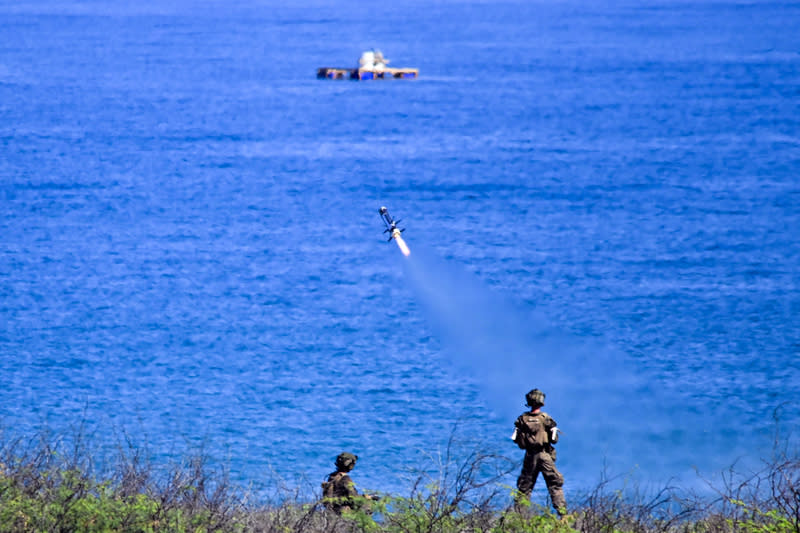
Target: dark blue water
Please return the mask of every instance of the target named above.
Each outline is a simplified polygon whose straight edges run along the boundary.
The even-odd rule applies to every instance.
[[[42,426],[65,432],[83,422],[110,449],[127,435],[165,462],[198,445],[255,487],[276,476],[317,487],[342,449],[362,456],[355,476],[361,485],[388,491],[404,484],[403,471],[444,447],[452,433],[519,460],[519,452],[507,438],[529,388],[546,390],[548,411],[564,430],[558,459],[570,490],[591,486],[604,469],[663,479],[715,472],[738,458],[768,455],[776,427],[797,435],[800,411],[800,4],[794,2],[620,2],[596,7],[583,2],[403,2],[319,2],[290,7],[280,2],[171,3],[133,8],[122,2],[0,2],[0,422],[7,432],[34,435]],[[355,82],[316,80],[317,66],[350,66],[371,46],[381,48],[394,65],[420,68],[417,81]],[[412,254],[408,260],[381,234],[380,205],[402,221]]]

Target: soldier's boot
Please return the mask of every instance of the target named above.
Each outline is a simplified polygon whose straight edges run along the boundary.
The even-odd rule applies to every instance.
[[[553,507],[556,511],[560,518],[562,522],[565,521],[565,517],[567,516],[567,507],[565,499],[562,491],[560,486],[555,487],[549,487],[550,491],[549,490],[550,495],[551,503]]]

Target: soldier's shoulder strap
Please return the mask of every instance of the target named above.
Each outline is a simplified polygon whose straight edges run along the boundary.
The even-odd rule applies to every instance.
[[[542,412],[543,418],[543,424],[544,424],[549,428],[557,426],[556,422],[548,413]]]
[[[339,482],[345,474],[339,471],[329,474],[328,478],[324,484],[325,485],[332,485]]]
[[[333,496],[334,480],[334,474],[331,474],[326,481],[321,483],[322,493],[323,498],[328,498]]]

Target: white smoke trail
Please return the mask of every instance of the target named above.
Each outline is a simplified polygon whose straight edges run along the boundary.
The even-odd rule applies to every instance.
[[[738,445],[729,432],[714,426],[719,420],[710,420],[673,391],[660,390],[637,365],[618,350],[558,332],[544,317],[491,291],[466,272],[445,263],[417,246],[405,262],[405,274],[454,364],[482,385],[487,401],[497,416],[511,423],[523,410],[525,392],[537,386],[548,394],[545,409],[555,418],[565,434],[558,446],[561,462],[576,477],[590,483],[602,477],[618,476],[658,482],[679,479],[686,483],[698,483],[696,467],[704,472],[729,466],[737,459]]]

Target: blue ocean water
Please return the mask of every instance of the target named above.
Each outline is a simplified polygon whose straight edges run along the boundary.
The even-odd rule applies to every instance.
[[[738,459],[767,456],[776,430],[796,437],[800,414],[800,46],[800,4],[793,2],[694,2],[653,0],[592,5],[574,1],[406,1],[365,6],[359,2],[173,2],[138,7],[122,2],[0,2],[0,422],[6,432],[33,436],[42,426],[65,432],[84,422],[95,440],[112,448],[127,435],[164,461],[198,445],[254,487],[276,477],[317,487],[343,449],[362,457],[354,475],[361,486],[390,491],[404,485],[405,470],[440,452],[453,434],[520,460],[508,436],[530,387],[546,390],[548,411],[564,430],[558,458],[570,491],[592,486],[604,470],[666,479],[708,475]],[[394,65],[420,68],[416,81],[362,82],[316,80],[318,66],[354,66],[362,50],[379,47]],[[400,220],[413,255],[405,259],[382,232],[381,204]]]

